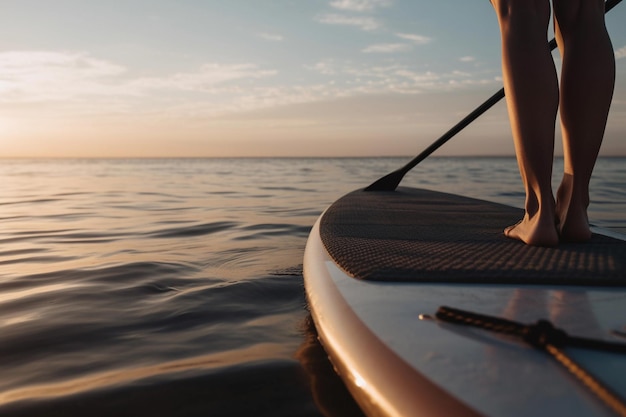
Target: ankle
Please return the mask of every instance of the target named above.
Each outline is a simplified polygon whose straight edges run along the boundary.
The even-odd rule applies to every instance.
[[[583,242],[591,239],[591,233],[588,220],[587,210],[589,203],[588,181],[583,182],[577,181],[573,175],[569,174],[564,174],[563,180],[557,192],[556,209],[556,216],[559,221],[558,229],[562,241],[571,242]]]
[[[532,192],[527,194],[527,197],[525,203],[525,211],[527,216],[531,218],[538,218],[549,217],[553,218],[556,208],[556,203],[551,191],[551,189],[539,195]]]
[[[580,179],[571,174],[564,173],[562,181],[557,191],[556,203],[558,208],[569,207],[581,207],[586,210],[589,204],[589,180]]]

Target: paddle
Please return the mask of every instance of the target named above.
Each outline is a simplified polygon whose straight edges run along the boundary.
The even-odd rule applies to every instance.
[[[403,178],[410,170],[444,144],[498,102],[505,96],[504,88],[502,88],[493,95],[428,147],[404,166],[382,177],[364,189],[366,191],[392,191],[396,189]],[[607,13],[614,7],[622,1],[620,0],[607,0],[605,3],[605,13]],[[555,49],[557,45],[556,39],[554,37],[548,44],[551,51]]]

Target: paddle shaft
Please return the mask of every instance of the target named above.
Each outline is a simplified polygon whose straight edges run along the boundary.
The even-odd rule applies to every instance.
[[[484,102],[423,151],[404,166],[397,170],[384,176],[365,188],[365,191],[391,191],[395,190],[405,175],[419,163],[439,148],[476,119],[501,100],[505,95],[504,87],[501,89]],[[607,0],[605,3],[605,13],[607,13],[614,7],[622,1],[620,0]],[[548,44],[550,51],[554,50],[557,46],[557,42],[554,37]]]

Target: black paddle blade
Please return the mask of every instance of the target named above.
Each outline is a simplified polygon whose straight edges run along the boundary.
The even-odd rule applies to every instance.
[[[412,160],[404,166],[386,175],[363,190],[367,191],[391,191],[395,190],[406,174],[419,163],[448,141],[473,121],[498,102],[505,96],[504,87],[499,90],[488,99],[429,146]]]
[[[390,173],[377,180],[364,189],[364,191],[394,191],[398,186],[402,180],[405,174],[404,170],[397,170]]]

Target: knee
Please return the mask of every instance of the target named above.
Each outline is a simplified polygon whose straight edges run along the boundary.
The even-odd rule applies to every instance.
[[[576,32],[594,30],[595,27],[599,29],[604,27],[604,0],[553,0],[555,20],[562,35],[565,37]]]
[[[550,15],[550,5],[548,0],[491,0],[496,12],[502,31],[530,31],[534,29],[546,30],[549,23]]]

